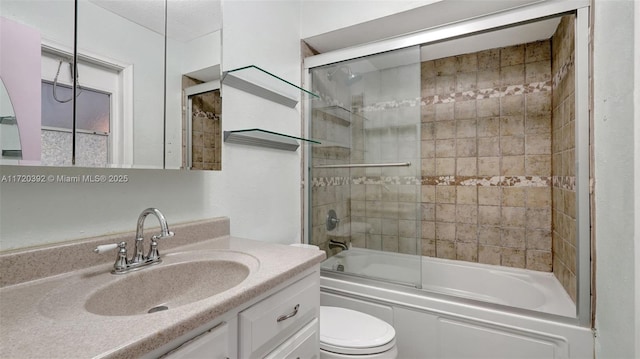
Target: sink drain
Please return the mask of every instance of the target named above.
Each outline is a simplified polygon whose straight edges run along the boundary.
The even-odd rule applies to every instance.
[[[151,313],[168,310],[169,309],[168,306],[162,305],[154,307],[150,309],[149,309],[147,313]]]

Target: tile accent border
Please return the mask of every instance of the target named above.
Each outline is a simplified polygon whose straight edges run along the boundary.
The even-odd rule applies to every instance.
[[[576,177],[574,176],[553,176],[552,179],[553,187],[555,188],[559,188],[567,190],[575,191],[576,187]]]
[[[327,187],[349,185],[424,185],[447,186],[470,186],[489,187],[493,186],[510,187],[551,187],[553,182],[553,187],[561,187],[567,189],[575,188],[575,177],[526,176],[488,176],[484,177],[466,176],[424,176],[420,177],[410,176],[375,176],[345,177],[335,176],[337,177],[314,177],[312,180],[312,187]]]
[[[570,71],[573,71],[574,61],[574,53],[571,53],[571,54],[565,63],[562,65],[560,67],[554,75],[552,81],[552,85],[553,89],[556,89],[557,87],[567,75]]]
[[[546,81],[544,82],[536,82],[520,85],[515,85],[491,88],[471,90],[472,91],[458,92],[452,93],[445,95],[439,95],[427,96],[422,98],[422,105],[453,103],[459,101],[479,100],[484,99],[526,94],[542,92],[548,92],[552,90],[552,81]]]

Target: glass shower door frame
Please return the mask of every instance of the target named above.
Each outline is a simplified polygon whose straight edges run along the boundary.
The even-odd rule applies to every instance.
[[[307,241],[321,246],[331,258],[323,264],[323,269],[343,272],[351,275],[418,287],[422,286],[420,191],[421,187],[420,158],[420,47],[414,46],[408,48],[347,61],[313,69],[313,89],[322,96],[311,104],[309,135],[324,144],[308,154],[309,189],[311,193],[309,202],[311,217],[307,219],[313,234]],[[334,222],[324,222],[328,211],[338,216]],[[351,249],[336,254],[341,244],[334,241],[344,242]]]

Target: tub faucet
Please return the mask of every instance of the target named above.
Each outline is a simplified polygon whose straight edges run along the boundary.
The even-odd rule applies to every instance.
[[[115,244],[98,245],[93,251],[99,254],[112,249],[119,248],[117,257],[111,273],[116,274],[122,274],[130,272],[149,265],[160,263],[161,259],[157,248],[158,244],[157,239],[172,237],[175,234],[169,230],[167,222],[163,214],[157,208],[146,208],[140,215],[138,219],[137,224],[135,243],[135,252],[131,259],[127,258],[126,242],[122,242]],[[160,235],[152,235],[151,242],[147,256],[144,255],[143,244],[144,239],[143,232],[144,221],[149,214],[155,215],[158,219],[160,223],[161,231]]]
[[[328,247],[329,245],[329,249],[337,248],[341,248],[343,250],[347,250],[349,249],[346,243],[345,242],[337,241],[339,240],[330,239],[329,242]]]

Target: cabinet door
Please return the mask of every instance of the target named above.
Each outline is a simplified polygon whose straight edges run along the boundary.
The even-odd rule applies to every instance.
[[[225,359],[229,358],[228,331],[228,326],[225,321],[215,327],[186,342],[177,348],[159,358],[163,359]]]
[[[304,358],[315,359],[319,358],[319,323],[317,318],[292,336],[272,352],[265,357],[265,359],[299,359]]]

